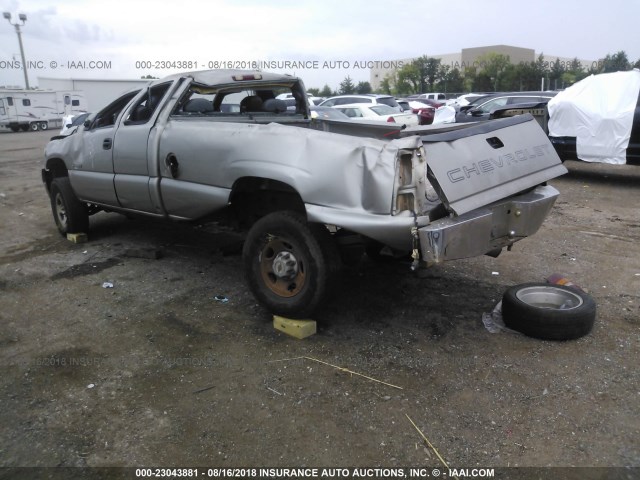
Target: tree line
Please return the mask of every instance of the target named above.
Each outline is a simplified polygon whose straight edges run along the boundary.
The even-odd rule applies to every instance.
[[[542,52],[535,61],[512,64],[508,55],[489,53],[479,57],[473,65],[467,66],[462,70],[454,66],[443,64],[440,59],[424,56],[415,59],[392,74],[383,79],[377,93],[397,95],[432,92],[452,93],[506,91],[535,91],[540,90],[544,78],[544,88],[548,90],[563,89],[593,74],[625,71],[640,67],[640,59],[632,63],[624,50],[608,55],[590,65],[583,65],[578,58],[568,61],[546,61]],[[326,97],[335,95],[373,93],[369,82],[358,82],[356,85],[348,75],[340,84],[338,90],[334,92],[327,84],[321,89],[308,89],[311,94]]]

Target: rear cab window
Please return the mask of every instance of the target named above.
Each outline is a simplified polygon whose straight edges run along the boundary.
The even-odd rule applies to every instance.
[[[308,118],[308,108],[305,93],[298,88],[298,83],[288,84],[263,82],[248,82],[242,85],[230,84],[215,86],[208,86],[193,82],[182,95],[176,104],[171,114],[172,119],[180,120],[192,118],[205,118],[228,122],[272,122],[274,116],[278,117],[278,122],[297,121]]]

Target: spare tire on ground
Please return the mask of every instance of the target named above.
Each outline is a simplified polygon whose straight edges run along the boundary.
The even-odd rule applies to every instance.
[[[569,340],[579,338],[587,334],[592,330],[596,314],[596,305],[592,297],[579,289],[545,283],[526,283],[511,287],[504,293],[502,303],[502,314],[505,325],[510,328],[532,337],[549,340]]]

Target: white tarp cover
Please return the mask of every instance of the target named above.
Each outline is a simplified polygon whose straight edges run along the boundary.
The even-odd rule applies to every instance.
[[[550,137],[576,137],[577,158],[585,161],[618,164],[626,164],[626,149],[629,142],[634,113],[640,89],[640,70],[592,75],[561,92],[547,104],[550,117],[548,125]]]
[[[454,107],[450,106],[441,106],[435,111],[433,123],[434,124],[455,123],[455,116],[456,112]]]

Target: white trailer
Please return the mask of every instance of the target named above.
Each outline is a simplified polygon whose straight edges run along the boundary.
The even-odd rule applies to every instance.
[[[87,112],[86,101],[83,92],[66,90],[55,91],[45,90],[24,90],[0,89],[0,128],[9,129],[15,132],[32,130],[30,131],[46,130],[50,128],[62,127],[64,117],[68,115],[77,115]]]

